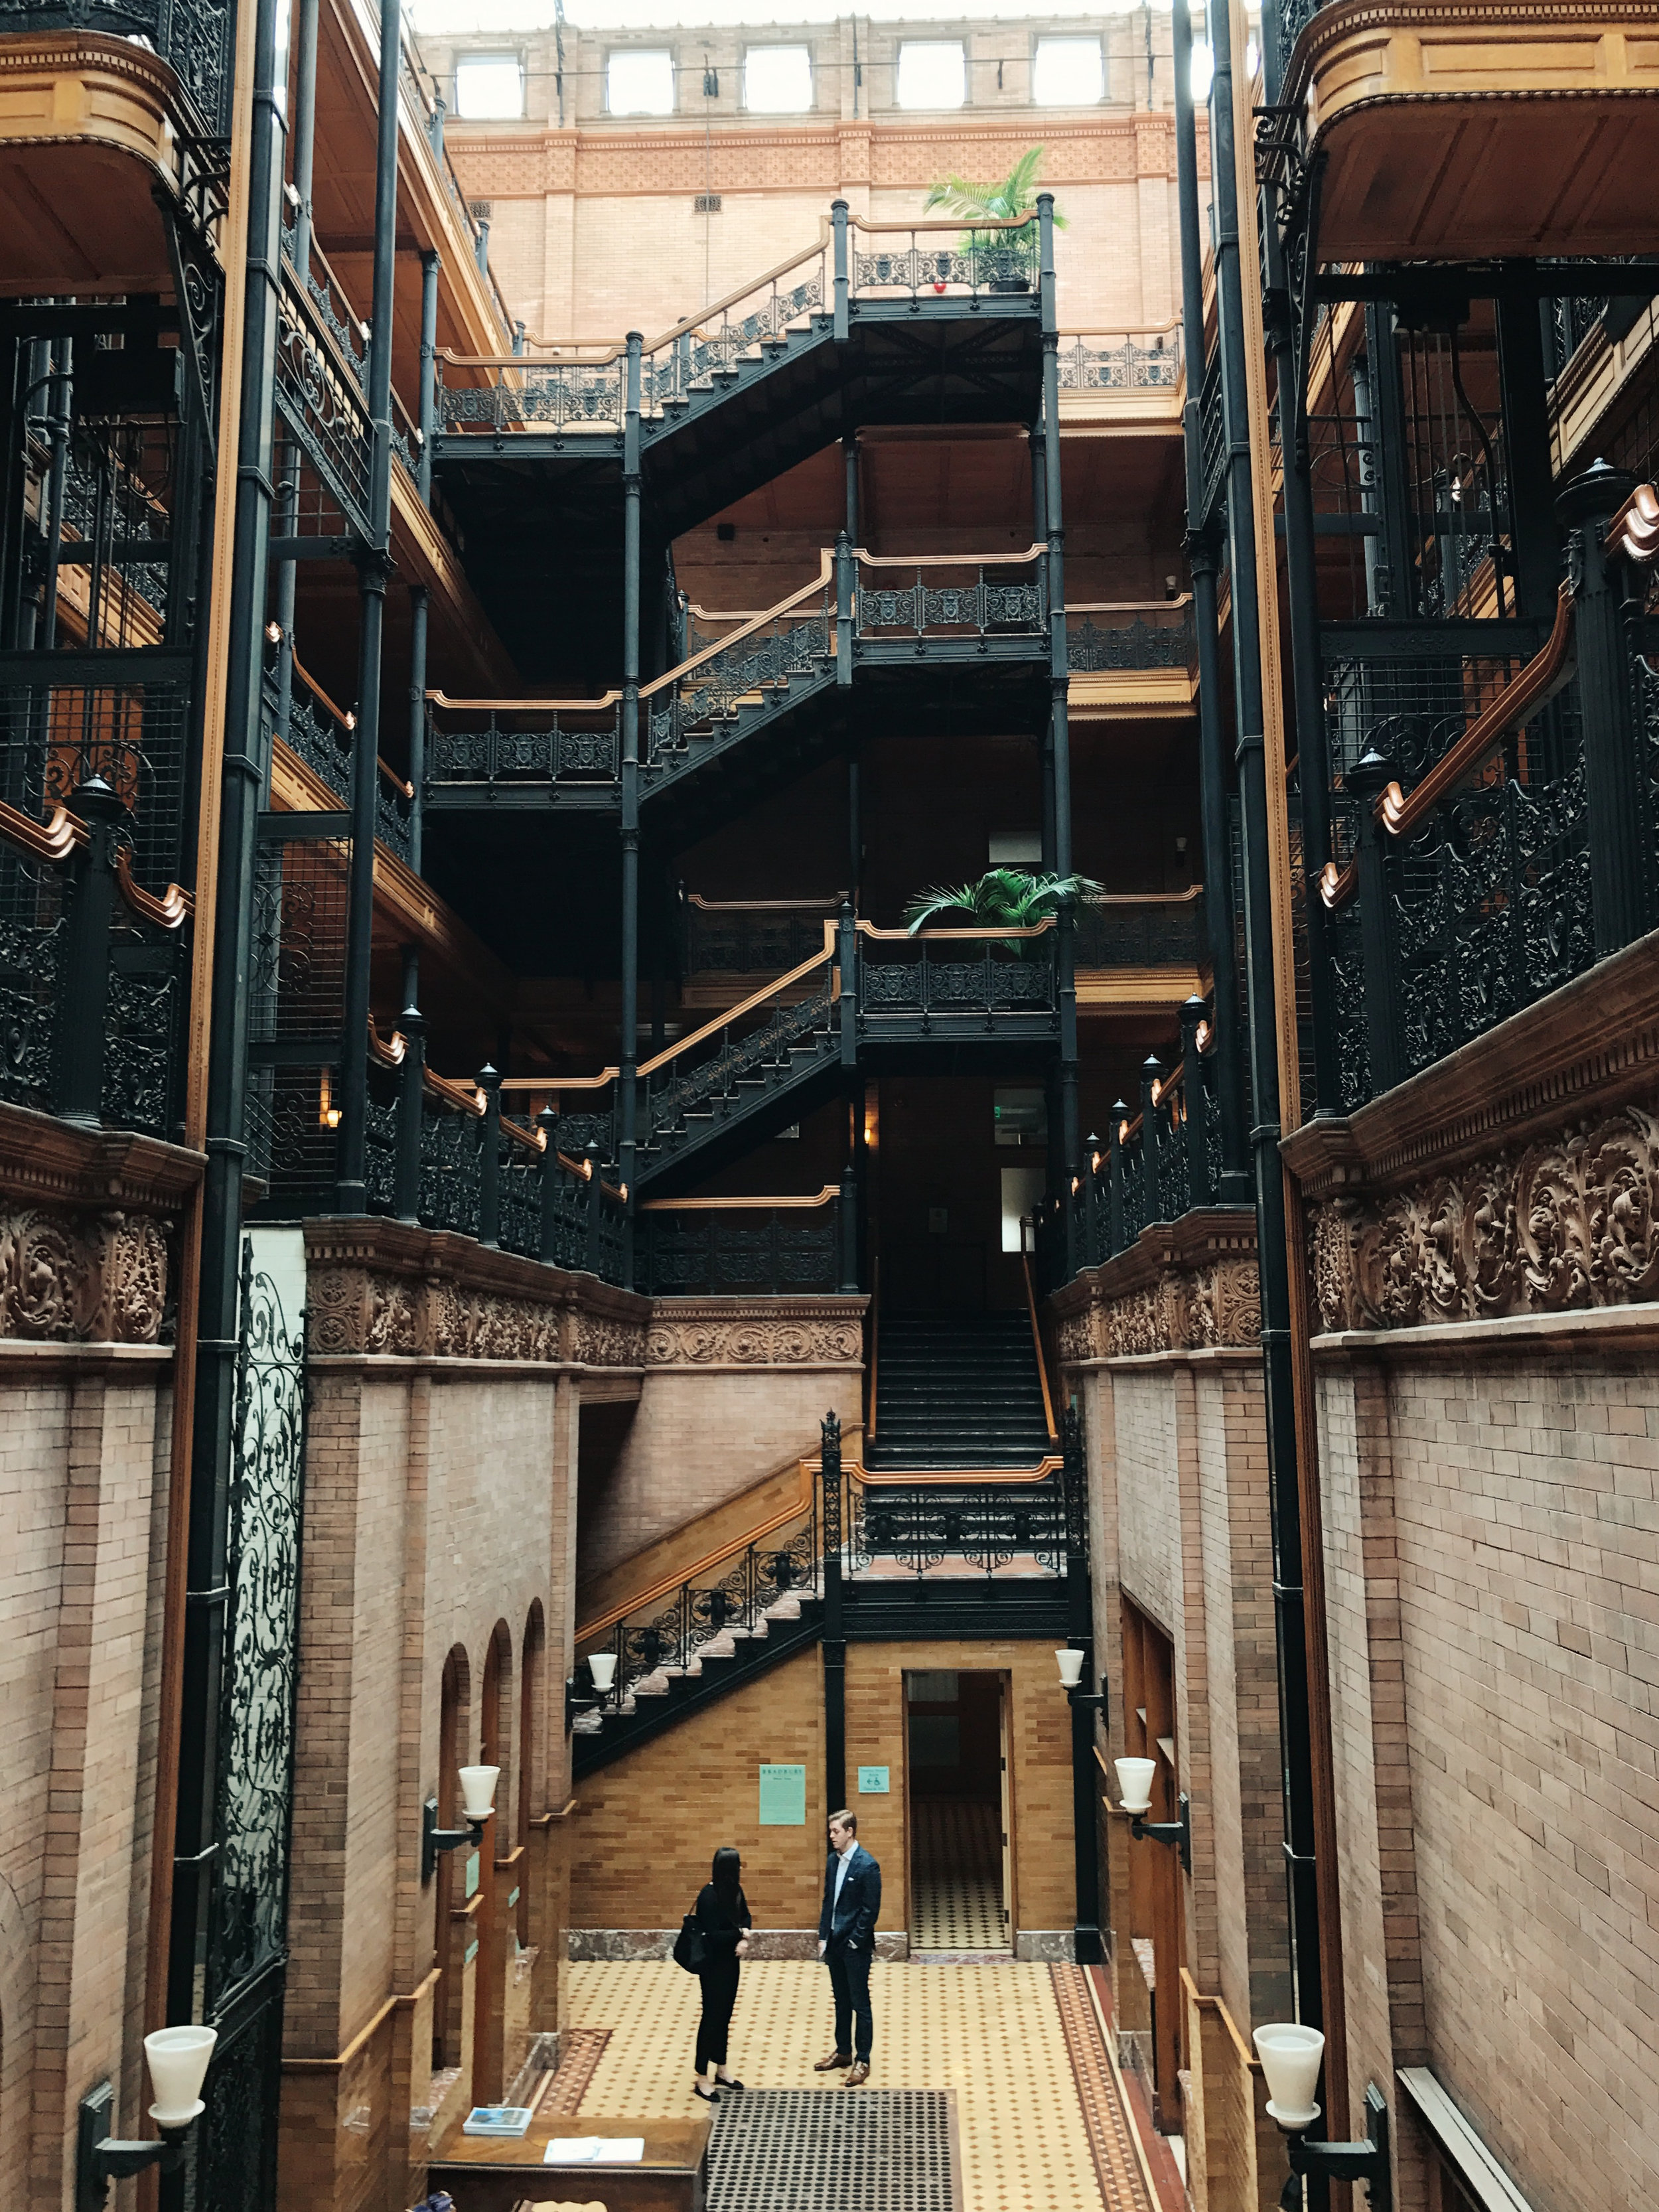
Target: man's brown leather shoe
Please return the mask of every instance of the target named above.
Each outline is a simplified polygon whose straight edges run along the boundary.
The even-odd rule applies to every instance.
[[[860,2060],[854,2063],[848,2075],[844,2086],[848,2088],[860,2087],[868,2081],[871,2069],[867,2062]]]
[[[851,2066],[854,2063],[852,2054],[833,2051],[815,2063],[813,2070],[822,2072],[842,2069]]]

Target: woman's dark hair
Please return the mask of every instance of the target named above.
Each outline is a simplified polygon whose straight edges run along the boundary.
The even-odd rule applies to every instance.
[[[735,1910],[741,1894],[740,1881],[740,1855],[735,1847],[726,1846],[717,1849],[714,1855],[711,1876],[712,1885],[721,1905],[729,1910]]]

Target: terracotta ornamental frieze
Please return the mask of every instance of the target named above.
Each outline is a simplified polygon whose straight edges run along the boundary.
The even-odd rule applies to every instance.
[[[203,1164],[198,1154],[127,1133],[83,1131],[25,1109],[0,1105],[0,1338],[44,1343],[155,1345],[171,1336],[171,1246],[176,1223]]]
[[[1284,1152],[1305,1193],[1310,1288],[1316,1327],[1325,1333],[1401,1329],[1659,1301],[1659,933],[1638,943],[1346,1120],[1310,1123],[1285,1142]]]
[[[862,1297],[823,1297],[786,1300],[677,1299],[656,1302],[647,1340],[646,1359],[651,1368],[848,1367],[860,1365],[863,1357]]]
[[[1260,1338],[1260,1291],[1252,1214],[1236,1209],[1205,1209],[1173,1224],[1148,1228],[1133,1246],[1097,1268],[1087,1271],[1050,1301],[1049,1310],[1058,1363],[1063,1369],[1105,1359],[1258,1344]]]

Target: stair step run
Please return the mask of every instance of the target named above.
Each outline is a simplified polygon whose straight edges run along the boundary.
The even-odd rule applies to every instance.
[[[1031,1467],[1050,1449],[1040,1378],[1029,1315],[1016,1310],[994,1314],[921,1314],[903,1311],[882,1316],[878,1328],[877,1425],[870,1455],[872,1464],[891,1469],[924,1471],[957,1467]]]

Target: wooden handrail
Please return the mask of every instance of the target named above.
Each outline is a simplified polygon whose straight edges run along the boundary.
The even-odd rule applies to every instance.
[[[766,1196],[757,1195],[707,1196],[641,1201],[638,1212],[662,1211],[670,1212],[757,1210],[815,1210],[839,1197],[839,1185],[826,1185],[815,1195]]]
[[[1172,599],[1165,599],[1156,601],[1135,601],[1095,603],[1079,603],[1068,600],[1065,610],[1067,616],[1096,613],[1133,613],[1186,609],[1193,604],[1193,594],[1188,591]]]
[[[1058,1431],[1055,1424],[1045,1355],[1036,1306],[1030,1254],[1027,1250],[1022,1225],[1020,1256],[1026,1301],[1040,1380],[1047,1437],[1051,1443],[1057,1440]]]
[[[688,673],[791,611],[827,586],[833,579],[836,556],[834,549],[821,549],[821,563],[818,575],[771,608],[761,611],[726,636],[713,642],[641,689],[641,701],[682,680]]]
[[[1000,1468],[969,1469],[870,1471],[859,1460],[843,1460],[844,1473],[867,1489],[908,1487],[931,1490],[985,1485],[1009,1488],[1040,1486],[1061,1469],[1064,1459],[1058,1454],[1046,1454],[1034,1469]],[[812,1462],[816,1473],[819,1462]]]
[[[497,1118],[502,1133],[521,1146],[538,1154],[545,1153],[547,1139],[545,1131],[533,1130],[501,1114]]]
[[[1407,795],[1397,782],[1391,783],[1373,805],[1374,816],[1395,836],[1405,836],[1483,763],[1502,739],[1562,690],[1572,676],[1577,659],[1571,649],[1573,635],[1575,603],[1570,584],[1561,584],[1552,631],[1543,647]],[[1328,910],[1336,911],[1355,895],[1358,886],[1358,860],[1351,860],[1343,869],[1328,860],[1316,879],[1320,896]]]
[[[357,722],[355,714],[342,710],[322,686],[307,670],[290,645],[290,661],[292,668],[314,697],[348,735],[354,738]],[[414,794],[413,783],[401,778],[377,752],[377,766],[383,779],[403,796],[411,799]]]
[[[824,927],[826,941],[823,949],[781,976],[777,977],[739,1003],[637,1067],[637,1075],[642,1078],[672,1061],[680,1053],[710,1036],[823,966],[834,956],[835,924],[826,921]]]
[[[422,1070],[424,1088],[436,1097],[477,1118],[483,1118],[485,1109],[480,1102],[476,1085],[469,1085],[441,1077],[428,1067]]]
[[[1104,893],[1082,894],[1077,902],[1078,905],[1096,908],[1115,906],[1140,906],[1151,904],[1179,904],[1190,903],[1202,897],[1205,886],[1200,882],[1180,892]]]
[[[857,933],[879,941],[897,942],[995,940],[1036,938],[1057,928],[1057,917],[1050,916],[1034,926],[978,926],[957,929],[927,927],[913,932],[907,929],[884,929],[862,919],[855,924]]]
[[[117,847],[113,867],[118,888],[125,903],[141,919],[164,929],[175,930],[196,910],[193,896],[172,881],[160,897],[138,884],[131,875],[131,855],[125,846]]]
[[[703,1575],[726,1559],[744,1552],[811,1509],[813,1473],[806,1461],[801,1462],[801,1494],[790,1504],[741,1535],[702,1557],[684,1571],[664,1577],[628,1601],[576,1628],[574,1641],[578,1652],[584,1643],[600,1636],[630,1613],[653,1604]]]
[[[0,837],[35,858],[58,865],[68,860],[74,850],[90,842],[90,834],[84,823],[59,804],[43,824],[6,802],[0,801]]]
[[[592,1076],[537,1075],[502,1079],[501,1091],[557,1093],[566,1090],[593,1090],[601,1088],[615,1079],[620,1071],[614,1065]]]
[[[568,700],[539,698],[521,700],[452,698],[440,688],[428,688],[424,696],[429,705],[441,711],[497,714],[600,712],[621,701],[620,690],[610,690],[597,698]]]
[[[844,890],[819,899],[747,900],[718,901],[707,899],[702,894],[688,891],[685,895],[687,903],[707,912],[750,912],[799,911],[822,914],[836,912],[848,896]]]
[[[390,1038],[386,1040],[381,1039],[371,1010],[368,1017],[368,1048],[370,1056],[378,1065],[389,1067],[399,1066],[404,1061],[407,1049],[407,1041],[400,1031],[394,1030]]]

